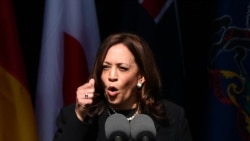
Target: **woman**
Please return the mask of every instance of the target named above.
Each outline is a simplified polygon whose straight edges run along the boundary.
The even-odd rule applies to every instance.
[[[161,88],[162,86],[160,77],[153,54],[145,40],[138,36],[130,33],[121,33],[111,35],[105,39],[98,51],[95,62],[93,72],[89,81],[78,88],[76,92],[76,103],[63,108],[60,113],[57,120],[58,129],[54,137],[54,141],[84,141],[109,140],[106,138],[105,123],[107,118],[116,113],[124,115],[129,122],[139,115],[143,114],[147,115],[153,120],[156,130],[155,141],[192,141],[192,138],[187,120],[183,108],[173,103],[162,98]]]

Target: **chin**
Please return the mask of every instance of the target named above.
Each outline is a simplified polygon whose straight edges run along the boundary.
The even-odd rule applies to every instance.
[[[108,103],[111,104],[109,105],[116,106],[120,104],[120,102],[115,100],[110,100],[109,98]]]

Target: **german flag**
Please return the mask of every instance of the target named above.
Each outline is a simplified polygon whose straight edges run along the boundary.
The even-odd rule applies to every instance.
[[[19,41],[14,12],[12,2],[11,0],[0,0],[0,116],[0,141],[37,141],[37,135],[35,122],[35,118],[31,99],[25,72],[25,68],[23,60]]]

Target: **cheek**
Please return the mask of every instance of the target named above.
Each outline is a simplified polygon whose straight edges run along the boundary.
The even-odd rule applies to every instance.
[[[134,92],[136,88],[136,84],[135,81],[125,81],[127,82],[123,81],[125,82],[121,84],[121,89],[120,89],[122,94],[123,94],[124,97],[131,97],[131,95],[134,95]]]
[[[125,78],[121,79],[121,83],[123,87],[123,88],[130,89],[134,89],[136,87],[137,81],[135,78],[137,77],[131,77],[133,78],[127,77],[123,77]]]

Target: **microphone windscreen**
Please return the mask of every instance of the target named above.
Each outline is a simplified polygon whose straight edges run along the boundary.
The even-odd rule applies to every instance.
[[[124,115],[116,113],[111,115],[107,118],[107,119],[105,123],[105,135],[107,139],[111,141],[118,137],[120,137],[124,140],[127,140],[129,138],[130,134],[130,127],[129,123],[127,119]]]
[[[145,114],[140,114],[136,116],[135,117],[132,121],[131,119],[130,125],[131,129],[131,136],[133,140],[138,141],[136,140],[140,140],[144,137],[147,137],[151,139],[151,140],[155,139],[156,135],[156,129],[153,121],[152,118]]]

